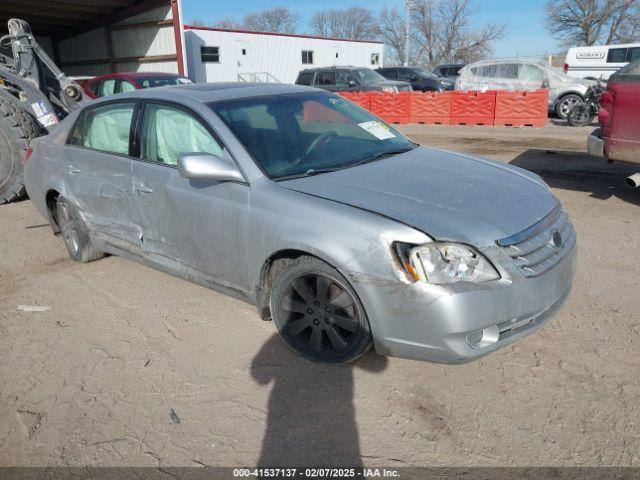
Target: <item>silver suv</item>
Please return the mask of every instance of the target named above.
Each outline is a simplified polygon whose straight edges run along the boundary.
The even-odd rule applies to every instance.
[[[583,101],[588,88],[596,82],[589,80],[579,79],[568,76],[558,69],[538,61],[517,59],[518,60],[494,60],[477,62],[466,66],[460,71],[454,89],[468,91],[499,90],[535,90],[545,88],[549,88],[549,111],[555,113],[560,119],[565,119],[573,106]]]

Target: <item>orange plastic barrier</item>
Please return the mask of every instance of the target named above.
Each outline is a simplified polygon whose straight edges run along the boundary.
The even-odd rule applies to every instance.
[[[370,94],[371,102],[371,112],[390,123],[409,123],[410,119],[411,96],[412,92],[390,93],[391,94],[374,92]]]
[[[416,123],[435,124],[450,125],[450,120],[451,97],[450,92],[445,92],[441,93],[437,92],[411,92],[410,115],[410,123]]]
[[[527,91],[518,91],[514,92],[502,91],[496,91],[495,119],[493,124],[503,126],[530,126],[541,127],[546,125],[548,114],[548,90]]]
[[[341,96],[365,108],[389,123],[421,123],[451,125],[473,125],[532,126],[541,127],[546,125],[548,114],[548,90],[538,90],[534,91],[502,91],[472,92],[461,91],[437,92],[404,92],[400,93],[362,92],[338,92]]]
[[[339,95],[351,101],[368,110],[371,110],[371,94],[368,92],[338,92]]]
[[[478,92],[454,91],[451,94],[451,110],[450,123],[453,125],[494,125],[494,120],[496,97],[496,91]]]

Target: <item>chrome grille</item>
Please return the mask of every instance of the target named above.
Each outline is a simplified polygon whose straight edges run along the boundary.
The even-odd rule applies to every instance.
[[[575,244],[576,236],[572,223],[562,208],[558,206],[546,217],[539,222],[524,230],[514,235],[498,241],[498,243],[527,277],[535,277],[552,268],[563,259]]]

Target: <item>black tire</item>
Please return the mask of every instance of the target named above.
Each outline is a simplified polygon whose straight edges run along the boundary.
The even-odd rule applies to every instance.
[[[305,358],[315,362],[329,364],[342,364],[354,361],[363,355],[372,343],[370,327],[365,311],[356,293],[343,276],[333,267],[314,257],[302,256],[290,262],[276,277],[270,296],[270,307],[273,320],[280,334],[291,348]]]
[[[593,111],[590,107],[585,104],[578,104],[573,107],[569,113],[567,120],[570,126],[583,126],[590,125],[593,120],[594,116]]]
[[[104,254],[96,250],[91,239],[89,232],[81,217],[75,207],[68,202],[63,198],[58,198],[56,205],[56,221],[61,233],[70,256],[73,260],[82,263],[87,263],[102,258]]]
[[[41,130],[38,124],[30,115],[22,110],[15,99],[9,94],[0,90],[0,204],[12,202],[25,194],[23,171],[25,153],[32,139],[40,136]]]
[[[584,103],[583,99],[580,95],[576,94],[567,94],[557,101],[555,109],[556,115],[561,119],[566,119],[569,113],[574,106]]]

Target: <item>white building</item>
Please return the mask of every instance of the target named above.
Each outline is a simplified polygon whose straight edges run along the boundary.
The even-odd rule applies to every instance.
[[[300,71],[307,68],[341,65],[349,65],[373,68],[377,68],[383,65],[383,42],[346,40],[302,35],[259,32],[203,27],[185,26],[185,49],[189,75],[193,81],[200,82],[239,81],[277,81],[285,83],[294,83]]]

